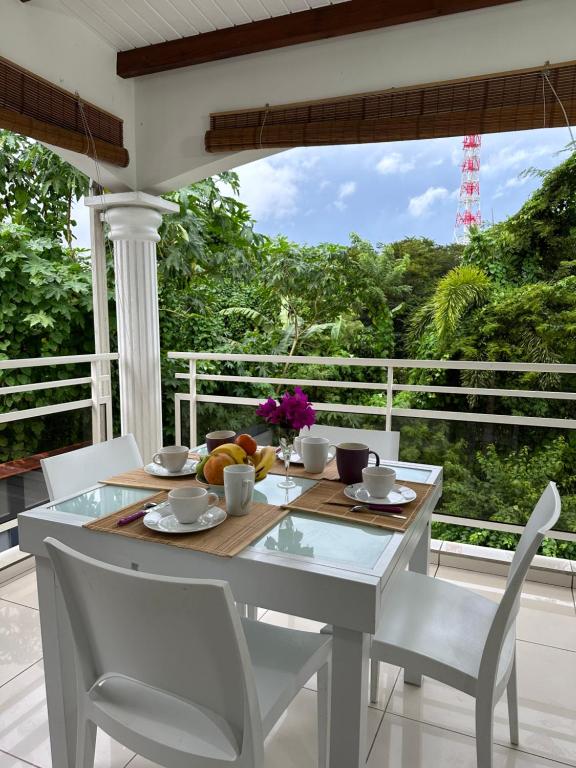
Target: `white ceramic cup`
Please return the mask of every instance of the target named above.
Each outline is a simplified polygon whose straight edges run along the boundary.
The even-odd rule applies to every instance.
[[[396,478],[396,474],[394,470],[388,467],[382,466],[369,466],[362,470],[363,483],[371,497],[382,499],[386,498],[394,486]]]
[[[224,488],[226,503],[226,509],[228,514],[237,516],[247,514],[253,497],[254,486],[255,482],[255,468],[250,465],[242,465],[238,464],[224,467]]]
[[[218,503],[218,498],[217,494],[210,492],[203,488],[193,487],[175,489],[169,492],[168,497],[172,511],[179,523],[184,524],[190,524],[195,522],[206,512],[209,507]]]
[[[178,472],[182,470],[188,459],[189,449],[187,446],[175,445],[173,446],[167,446],[162,448],[154,455],[153,460],[155,464],[160,465],[170,472]]]
[[[319,437],[307,436],[300,439],[300,454],[306,471],[315,474],[322,472],[328,462],[334,458],[336,449],[327,438]]]
[[[302,457],[301,450],[301,445],[302,437],[298,436],[294,439],[293,443],[294,451],[298,456]]]

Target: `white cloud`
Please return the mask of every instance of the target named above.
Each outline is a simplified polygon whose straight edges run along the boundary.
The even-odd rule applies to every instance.
[[[507,190],[517,188],[525,185],[529,181],[531,177],[526,175],[520,175],[509,178],[503,185],[499,185],[494,195],[493,194],[494,199],[500,198],[504,196]]]
[[[537,145],[533,147],[519,149],[512,146],[505,146],[489,157],[488,161],[483,164],[481,168],[482,173],[488,176],[497,174],[513,168],[517,168],[521,166],[525,168],[529,167],[540,158],[551,155],[555,150],[547,145]]]
[[[409,202],[408,209],[410,214],[417,218],[426,215],[436,202],[445,199],[449,196],[448,190],[444,187],[429,187],[425,192],[418,196],[412,197]]]
[[[341,184],[339,188],[338,197],[339,199],[343,199],[350,196],[354,194],[356,190],[356,182],[352,181],[348,181]]]
[[[523,186],[525,184],[530,180],[530,176],[525,175],[523,176],[518,176],[508,179],[505,185],[506,188],[511,188]]]
[[[383,156],[377,164],[376,168],[378,172],[384,175],[395,174],[401,174],[409,172],[415,168],[415,164],[413,160],[406,160],[402,154],[398,152],[392,152]]]
[[[299,165],[292,162],[272,162],[268,159],[263,159],[238,168],[237,172],[240,179],[240,198],[248,207],[255,220],[279,220],[288,218],[298,213],[299,191],[299,182],[303,180],[304,175]]]
[[[339,185],[338,196],[334,204],[339,210],[344,210],[346,207],[345,199],[353,195],[356,191],[357,186],[355,181],[347,181]]]

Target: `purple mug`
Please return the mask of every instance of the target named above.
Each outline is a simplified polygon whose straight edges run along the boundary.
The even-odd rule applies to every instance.
[[[208,453],[212,452],[217,447],[223,444],[232,443],[234,442],[236,436],[236,432],[229,430],[228,431],[220,430],[221,431],[216,431],[206,434],[205,439]]]
[[[367,445],[359,443],[353,443],[340,443],[336,448],[336,461],[339,474],[341,481],[349,485],[356,483],[362,482],[362,470],[368,466],[370,453],[374,455],[376,460],[376,466],[380,466],[380,459],[377,453],[369,449]]]

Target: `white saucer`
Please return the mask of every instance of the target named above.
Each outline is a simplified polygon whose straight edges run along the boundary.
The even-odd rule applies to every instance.
[[[303,461],[302,457],[294,450],[293,450],[290,457],[290,463],[296,465],[302,465]],[[276,453],[278,460],[283,461],[282,455],[280,446],[276,448]]]
[[[177,472],[171,472],[162,466],[152,462],[144,467],[144,471],[150,475],[162,477],[173,477],[194,475],[198,461],[194,459],[188,459],[182,469]]]
[[[171,511],[170,502],[165,502],[152,510],[144,516],[143,521],[144,525],[151,530],[158,532],[175,534],[194,533],[210,529],[220,524],[226,519],[227,515],[225,511],[215,506],[209,507],[207,511],[195,522],[190,524],[180,524]]]
[[[401,505],[409,503],[417,498],[417,493],[407,486],[395,485],[386,498],[377,498],[370,495],[362,482],[347,486],[344,490],[344,494],[351,499],[365,504],[384,505]]]
[[[290,459],[290,463],[294,465],[303,465],[303,460],[301,456],[296,451],[292,451]],[[326,465],[333,461],[335,457],[335,452],[330,452],[327,460]],[[281,449],[278,447],[276,451],[278,460],[282,462],[283,460],[281,453]]]

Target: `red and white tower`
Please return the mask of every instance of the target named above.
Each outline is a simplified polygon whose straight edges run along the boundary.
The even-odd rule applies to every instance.
[[[482,222],[480,206],[480,160],[481,134],[464,136],[463,145],[462,179],[459,196],[459,200],[455,228],[455,241],[461,243],[466,243],[469,239],[469,231],[471,226],[481,226]]]

